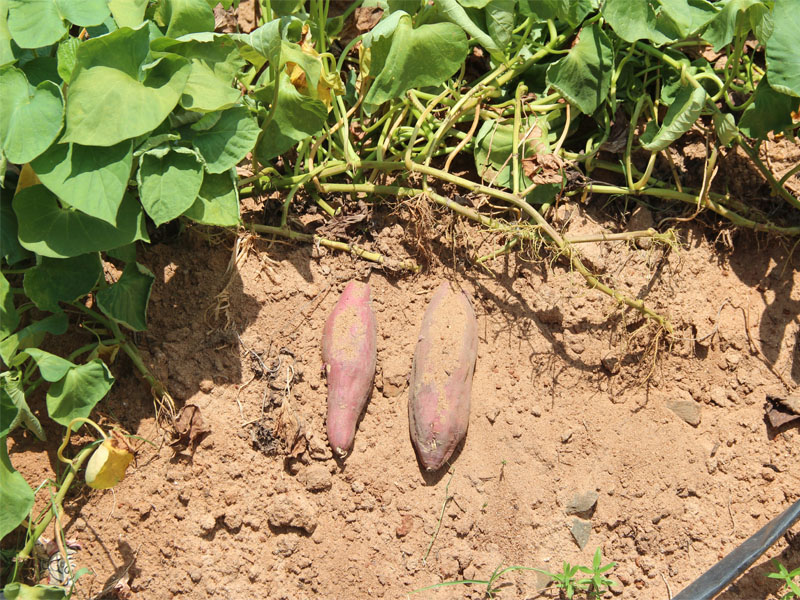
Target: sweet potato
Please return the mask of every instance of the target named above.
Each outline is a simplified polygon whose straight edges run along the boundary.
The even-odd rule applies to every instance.
[[[421,464],[429,471],[437,470],[443,466],[466,434],[469,422],[471,387],[477,355],[478,325],[471,302],[463,291],[445,282],[437,288],[424,315],[414,357],[409,388],[409,415],[410,435]]]
[[[346,456],[353,443],[357,422],[371,392],[376,366],[376,320],[370,304],[370,289],[367,283],[351,281],[346,287],[324,326],[322,342],[322,356],[327,377],[328,391],[327,430],[329,443],[336,454],[342,457]]]

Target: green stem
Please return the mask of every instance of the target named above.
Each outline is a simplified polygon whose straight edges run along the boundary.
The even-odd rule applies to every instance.
[[[38,540],[47,528],[55,516],[55,511],[60,511],[65,497],[77,474],[82,465],[94,450],[94,447],[85,447],[79,452],[77,456],[68,463],[68,469],[53,500],[52,510],[47,513],[41,522],[39,522],[31,534],[28,536],[26,544],[20,552],[16,555],[16,560],[21,561],[29,558],[37,540]]]

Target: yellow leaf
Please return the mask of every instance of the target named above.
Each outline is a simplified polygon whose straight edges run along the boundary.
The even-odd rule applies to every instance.
[[[114,487],[124,478],[126,471],[134,456],[124,441],[118,438],[107,438],[93,453],[87,465],[85,478],[88,486],[97,489],[108,489]]]

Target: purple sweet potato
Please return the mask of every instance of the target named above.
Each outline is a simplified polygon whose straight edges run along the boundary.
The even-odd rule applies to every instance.
[[[370,304],[370,289],[367,283],[351,281],[346,287],[324,326],[322,342],[322,356],[327,376],[328,396],[327,428],[329,443],[336,454],[342,457],[347,455],[353,443],[357,421],[371,392],[376,366],[376,320]]]
[[[477,355],[478,325],[471,302],[463,291],[444,282],[436,290],[424,315],[414,357],[409,390],[409,416],[410,434],[420,461],[428,471],[437,470],[443,466],[466,434],[469,422],[471,387]]]

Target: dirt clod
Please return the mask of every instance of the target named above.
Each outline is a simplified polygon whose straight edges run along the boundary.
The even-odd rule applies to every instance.
[[[282,528],[289,527],[298,528],[309,534],[313,533],[317,525],[317,514],[316,510],[307,499],[298,495],[290,496],[287,495],[276,498],[268,509],[268,521],[271,526],[277,528]]]
[[[300,472],[299,478],[303,484],[306,490],[313,492],[319,492],[327,490],[331,488],[332,482],[331,474],[325,465],[317,463],[310,465]]]

